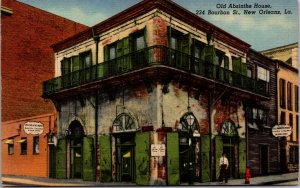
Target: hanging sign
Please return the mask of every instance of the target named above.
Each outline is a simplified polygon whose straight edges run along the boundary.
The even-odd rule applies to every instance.
[[[41,134],[43,132],[43,128],[44,128],[42,123],[38,122],[27,122],[23,125],[25,126],[23,127],[26,134],[34,134],[32,135]]]
[[[161,156],[165,156],[165,144],[151,144],[151,156],[156,156],[160,157]]]
[[[272,129],[272,134],[276,137],[286,137],[290,135],[291,135],[292,131],[292,127],[289,125],[275,125]]]

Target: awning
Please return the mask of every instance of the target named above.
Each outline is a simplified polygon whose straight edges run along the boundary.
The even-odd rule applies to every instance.
[[[22,139],[16,142],[20,143],[26,142],[26,139]]]
[[[8,139],[3,143],[8,144],[13,144],[13,139]]]
[[[130,150],[128,153],[127,151],[127,153],[123,155],[123,158],[130,158],[131,156]]]

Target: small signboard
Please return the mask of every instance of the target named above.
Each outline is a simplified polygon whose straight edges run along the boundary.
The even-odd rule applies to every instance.
[[[23,125],[25,126],[23,127],[26,134],[34,134],[32,135],[41,134],[43,131],[43,124],[39,122],[27,122]]]
[[[276,137],[286,137],[290,135],[291,135],[292,131],[292,127],[289,125],[275,125],[272,129],[272,134]]]
[[[165,156],[165,144],[151,144],[151,156],[156,156],[158,157]]]

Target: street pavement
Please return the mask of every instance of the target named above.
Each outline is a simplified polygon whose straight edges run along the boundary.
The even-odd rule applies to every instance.
[[[34,177],[12,176],[2,175],[2,186],[7,186],[11,185],[18,186],[40,186],[53,187],[51,186],[63,187],[67,186],[74,187],[85,186],[96,187],[100,186],[107,187],[126,187],[137,186],[134,183],[116,182],[105,183],[101,182],[84,181],[77,179],[62,179],[40,178]],[[299,185],[299,179],[298,181],[299,176],[298,171],[294,173],[289,173],[277,175],[262,176],[256,177],[250,179],[250,185],[262,186],[267,185],[291,185],[286,182],[293,182],[292,185]],[[245,185],[245,179],[230,179],[227,184],[221,184],[218,182],[194,183],[193,186],[203,186],[207,185],[214,186],[220,186],[224,185],[233,186],[241,186]],[[181,186],[185,186],[189,184],[181,184]]]

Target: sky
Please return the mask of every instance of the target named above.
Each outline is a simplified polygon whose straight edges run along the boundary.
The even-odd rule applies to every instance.
[[[172,0],[176,3],[193,13],[205,13],[197,16],[199,16],[231,34],[250,44],[252,49],[259,51],[298,42],[298,32],[299,28],[298,23],[298,5],[297,0],[211,0]],[[19,1],[61,16],[70,19],[88,26],[92,26],[116,14],[141,1],[142,0],[55,0],[17,0]],[[229,11],[231,15],[216,15],[208,14],[209,11]],[[230,4],[239,5],[237,4],[243,5],[246,3],[252,6],[251,8],[231,8]],[[282,13],[278,15],[272,14],[260,14],[259,10],[266,11],[279,11]],[[256,11],[255,14],[249,15],[244,13],[245,10]],[[254,8],[255,3],[262,5],[267,5],[267,7]],[[238,11],[238,14],[233,14],[234,9]],[[285,14],[283,13],[291,10],[290,14]]]

